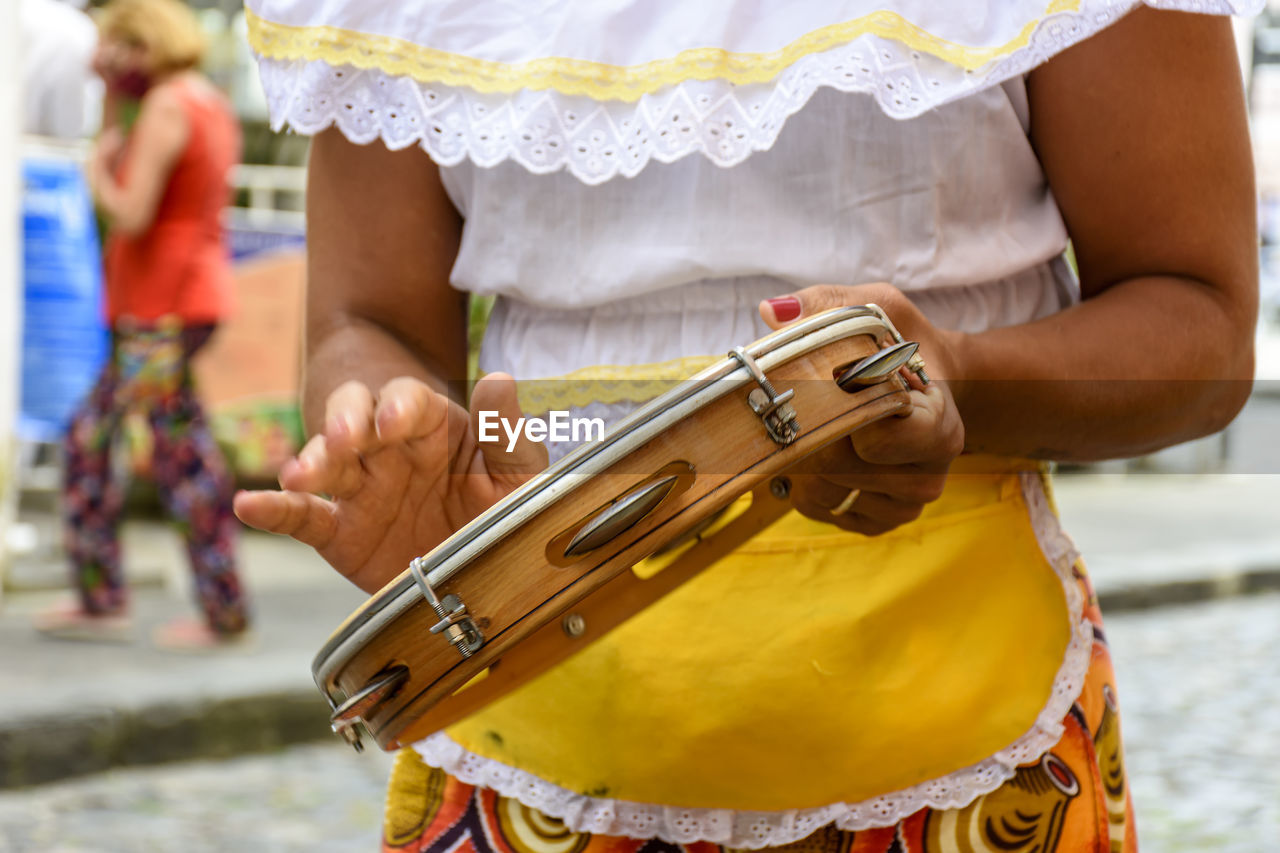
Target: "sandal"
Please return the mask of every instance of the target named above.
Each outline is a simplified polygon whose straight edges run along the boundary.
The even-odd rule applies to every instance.
[[[32,623],[35,630],[42,634],[53,638],[97,642],[130,642],[133,638],[133,622],[125,610],[102,613],[96,613],[85,610],[78,600],[65,600],[38,612],[33,616]]]
[[[187,652],[205,652],[228,648],[242,648],[250,643],[251,633],[247,630],[231,633],[223,633],[215,631],[202,620],[187,618],[179,618],[156,627],[151,634],[152,642],[156,647],[170,651]]]

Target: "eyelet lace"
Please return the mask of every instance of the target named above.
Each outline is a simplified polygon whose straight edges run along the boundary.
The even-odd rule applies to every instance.
[[[327,61],[260,57],[260,69],[274,127],[312,134],[334,125],[357,144],[380,138],[393,150],[419,143],[442,165],[453,165],[468,157],[483,168],[511,159],[535,174],[567,169],[586,184],[597,184],[618,176],[632,177],[652,161],[669,162],[696,152],[727,168],[773,145],[788,118],[802,108],[820,86],[867,94],[890,116],[904,119],[1023,74],[1059,52],[1101,30],[1138,5],[1137,0],[1082,0],[1078,9],[1046,16],[1025,46],[977,71],[968,71],[894,41],[867,34],[832,49],[803,56],[770,82],[735,86],[722,80],[687,80],[631,101],[594,100],[549,89],[523,89],[513,94],[483,93],[461,86],[422,83],[409,76],[339,63],[340,52]],[[1221,14],[1257,11],[1263,0],[1145,0],[1152,7]]]

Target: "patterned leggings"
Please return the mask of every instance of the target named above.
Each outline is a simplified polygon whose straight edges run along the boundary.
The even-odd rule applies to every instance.
[[[211,337],[213,326],[196,326],[181,330],[180,380],[173,391],[139,398],[153,436],[153,476],[164,506],[183,534],[194,576],[199,603],[211,629],[228,635],[247,628],[247,610],[235,563],[234,548],[237,525],[231,507],[233,481],[196,397],[189,366],[191,356]],[[126,410],[120,403],[121,372],[115,355],[127,332],[117,332],[113,337],[113,353],[90,394],[73,417],[65,443],[64,511],[66,518],[65,543],[71,561],[72,579],[86,611],[93,613],[120,612],[126,605],[127,591],[121,565],[118,529],[124,502],[124,490],[112,475],[111,449]]]

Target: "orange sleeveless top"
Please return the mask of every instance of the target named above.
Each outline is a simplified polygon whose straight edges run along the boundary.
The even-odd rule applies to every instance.
[[[226,176],[241,154],[239,125],[227,102],[216,91],[182,80],[173,84],[189,123],[189,138],[170,175],[150,228],[135,237],[112,232],[108,239],[104,262],[107,316],[112,325],[126,315],[146,322],[167,315],[176,315],[187,325],[214,323],[232,309],[233,292],[229,258],[220,217],[230,195]],[[126,149],[120,179],[127,177],[130,156]]]

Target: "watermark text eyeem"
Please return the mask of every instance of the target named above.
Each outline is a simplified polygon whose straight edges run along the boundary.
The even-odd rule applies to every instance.
[[[502,417],[497,411],[481,410],[478,414],[478,440],[487,444],[502,441],[505,435],[507,452],[512,452],[521,434],[531,441],[573,442],[600,441],[604,438],[605,426],[603,418],[571,417],[567,411],[549,411],[546,418],[520,417],[514,420]]]

